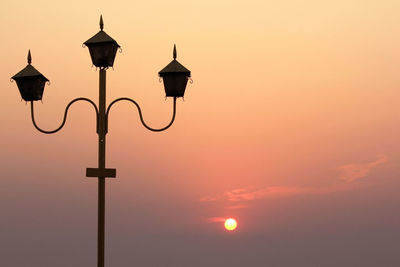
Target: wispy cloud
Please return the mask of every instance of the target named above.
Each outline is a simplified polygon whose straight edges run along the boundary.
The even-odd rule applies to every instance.
[[[353,189],[354,185],[347,183],[342,183],[341,185],[337,185],[333,186],[316,188],[308,187],[280,187],[276,186],[263,188],[264,189],[253,190],[246,188],[240,188],[225,192],[219,196],[211,197],[206,197],[201,199],[202,202],[211,202],[220,201],[226,204],[228,201],[228,205],[224,207],[228,210],[232,210],[243,209],[248,207],[252,201],[261,199],[272,198],[288,197],[297,195],[312,194],[316,195],[319,194],[325,194],[343,191],[347,191]],[[224,217],[212,217],[206,219],[207,222],[212,223],[218,223],[223,222],[227,219]]]
[[[388,159],[386,155],[380,154],[382,155],[379,155],[377,160],[371,162],[363,163],[358,163],[348,164],[340,166],[337,168],[340,172],[340,179],[347,182],[353,182],[353,181],[361,179],[367,176],[370,172],[373,169],[379,165],[383,164],[383,163],[387,162]]]
[[[210,202],[221,201],[231,203],[225,208],[230,209],[240,209],[248,207],[248,203],[255,200],[270,198],[275,198],[290,197],[298,195],[312,195],[327,194],[352,190],[358,187],[360,185],[354,181],[356,181],[365,177],[369,174],[372,169],[388,161],[388,156],[381,154],[375,161],[364,163],[356,163],[348,164],[337,167],[340,172],[338,179],[339,179],[338,183],[324,187],[299,187],[277,186],[271,186],[259,189],[239,188],[224,192],[220,194],[212,196],[205,196],[200,199],[201,202]]]
[[[341,184],[343,185],[338,185],[326,187],[295,187],[273,186],[260,189],[256,189],[242,188],[227,191],[222,194],[218,196],[201,198],[200,201],[203,202],[213,202],[219,200],[221,200],[238,203],[238,204],[228,206],[227,209],[236,209],[245,208],[248,206],[242,203],[260,199],[271,198],[289,197],[291,196],[309,194],[325,194],[337,192],[342,191],[346,191],[352,189],[353,187],[346,184]]]
[[[211,218],[207,218],[206,221],[209,222],[223,222],[228,218],[222,217],[209,217]]]

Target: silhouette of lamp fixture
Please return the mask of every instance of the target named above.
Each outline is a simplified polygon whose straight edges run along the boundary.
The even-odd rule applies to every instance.
[[[97,257],[98,267],[104,267],[104,247],[105,217],[105,178],[116,178],[116,169],[106,168],[105,159],[106,137],[108,130],[108,117],[111,107],[116,103],[120,101],[128,101],[134,104],[138,109],[140,120],[144,127],[151,131],[158,132],[166,130],[173,124],[176,113],[176,99],[184,96],[187,83],[192,73],[176,60],[177,54],[175,44],[173,52],[173,60],[164,68],[159,73],[160,79],[162,79],[164,84],[165,93],[167,97],[173,97],[173,114],[170,123],[165,127],[158,129],[151,128],[144,122],[141,109],[137,102],[129,98],[123,97],[112,101],[106,109],[106,70],[113,66],[117,51],[120,47],[116,41],[103,31],[104,23],[101,15],[100,17],[100,31],[83,44],[88,47],[93,65],[99,68],[99,103],[98,107],[91,99],[80,97],[73,100],[66,106],[62,123],[57,129],[49,131],[39,128],[34,119],[34,101],[41,100],[42,98],[45,85],[49,80],[31,65],[32,59],[30,51],[28,53],[28,65],[22,70],[11,78],[16,81],[20,93],[23,100],[31,102],[31,116],[34,127],[39,131],[46,134],[52,134],[58,132],[65,124],[68,111],[71,105],[78,101],[85,101],[90,103],[94,107],[96,114],[96,122],[98,137],[98,168],[86,168],[86,177],[98,177],[98,244]]]

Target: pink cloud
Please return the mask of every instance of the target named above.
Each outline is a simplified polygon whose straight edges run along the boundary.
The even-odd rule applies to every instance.
[[[312,194],[327,194],[341,191],[345,191],[349,190],[353,188],[353,186],[345,185],[333,185],[335,186],[321,187],[294,187],[274,186],[253,190],[242,188],[229,191],[225,192],[222,197],[225,200],[233,202],[243,202],[267,198],[273,198],[288,197],[297,195]],[[235,207],[234,205],[230,207]],[[240,206],[241,205],[235,205]]]
[[[226,209],[231,210],[247,208],[248,206],[247,204],[243,204],[243,202],[248,202],[253,200],[269,198],[289,197],[291,196],[303,194],[325,194],[337,192],[342,191],[346,191],[354,188],[354,186],[347,184],[342,184],[342,185],[327,187],[316,188],[306,187],[279,187],[277,186],[273,187],[269,187],[257,190],[250,190],[245,188],[241,188],[228,191],[221,195],[217,197],[213,197],[205,198],[209,201],[214,201],[218,200],[227,201],[233,204],[226,207]],[[211,223],[223,222],[228,218],[222,217],[212,217],[205,220]]]
[[[206,221],[211,222],[223,222],[227,219],[224,217],[209,217],[211,218],[207,218]]]
[[[340,174],[339,178],[344,181],[349,182],[353,182],[353,181],[361,179],[367,176],[372,169],[386,162],[387,162],[388,159],[386,155],[380,154],[382,155],[379,155],[378,159],[372,162],[366,163],[358,163],[348,164],[341,166],[337,168],[340,172]]]
[[[353,190],[361,185],[358,183],[354,182],[367,176],[372,169],[388,161],[387,155],[379,155],[377,160],[371,162],[359,164],[347,164],[336,168],[341,172],[339,178],[342,182],[328,186],[322,187],[299,187],[277,186],[271,186],[259,189],[242,188],[238,188],[213,196],[207,196],[200,199],[201,202],[212,202],[219,201],[228,202],[232,204],[227,206],[226,209],[240,209],[248,207],[247,203],[256,200],[270,198],[275,198],[290,197],[298,195],[315,195],[328,194],[352,190]]]
[[[289,197],[291,196],[309,194],[325,194],[337,192],[342,191],[346,191],[355,187],[347,184],[342,184],[326,187],[295,187],[273,186],[260,189],[253,190],[245,188],[234,189],[234,190],[224,192],[224,193],[218,196],[201,198],[200,201],[205,202],[211,202],[220,200],[225,201],[233,202],[238,204],[231,205],[226,208],[229,209],[238,209],[245,208],[248,206],[243,202],[247,202],[260,199],[271,198]]]

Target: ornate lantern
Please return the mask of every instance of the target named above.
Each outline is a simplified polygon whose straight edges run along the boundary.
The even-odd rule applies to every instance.
[[[30,51],[29,49],[28,56],[28,65],[22,70],[11,78],[16,81],[19,90],[22,98],[26,101],[34,101],[41,100],[42,98],[45,85],[49,80],[31,65],[32,60]]]
[[[83,44],[88,47],[92,61],[93,65],[100,68],[107,68],[113,66],[117,51],[120,47],[116,41],[103,31],[104,23],[101,15],[100,20],[100,31],[95,35]]]
[[[186,89],[187,82],[191,75],[191,72],[176,60],[177,56],[176,47],[174,44],[173,56],[173,60],[163,69],[159,73],[159,75],[163,80],[165,91],[167,97],[183,97]]]

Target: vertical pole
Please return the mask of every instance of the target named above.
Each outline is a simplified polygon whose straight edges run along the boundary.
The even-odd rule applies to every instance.
[[[100,69],[99,76],[99,131],[98,135],[99,139],[98,146],[98,168],[101,170],[105,168],[105,156],[106,134],[106,116],[105,112],[106,92],[106,69]],[[104,267],[104,261],[105,239],[105,177],[98,177],[98,267]]]

